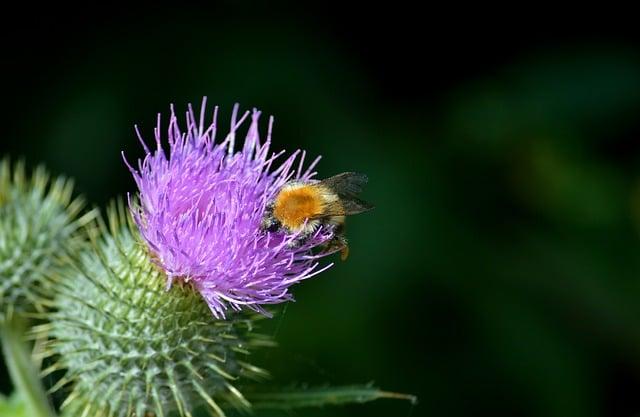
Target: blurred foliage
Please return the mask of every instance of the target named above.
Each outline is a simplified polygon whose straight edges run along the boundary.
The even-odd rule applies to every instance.
[[[418,395],[419,405],[390,401],[300,412],[304,416],[475,415],[566,416],[629,415],[640,412],[636,399],[640,384],[640,180],[640,58],[635,50],[622,44],[577,42],[529,50],[465,79],[449,80],[446,92],[424,96],[418,104],[389,96],[374,82],[372,72],[335,39],[290,21],[216,19],[213,23],[193,13],[144,17],[129,26],[96,30],[81,54],[70,54],[51,64],[39,91],[26,91],[17,104],[37,108],[37,112],[16,112],[6,124],[7,151],[76,178],[79,189],[98,205],[135,188],[119,154],[122,149],[132,159],[142,154],[131,127],[136,122],[150,138],[157,111],[165,114],[171,101],[184,110],[188,101],[199,103],[203,94],[222,106],[221,120],[227,120],[233,101],[275,115],[274,148],[305,149],[312,155],[324,155],[318,171],[322,177],[348,170],[367,172],[371,181],[363,196],[377,205],[376,211],[349,220],[348,229],[352,250],[349,260],[295,289],[297,301],[282,308],[265,330],[276,334],[281,346],[253,359],[272,371],[276,383],[351,384],[372,381],[384,389]],[[426,82],[435,90],[440,80]]]
[[[5,395],[0,394],[0,417],[27,417],[25,406],[20,397],[15,394],[8,397],[3,396]]]

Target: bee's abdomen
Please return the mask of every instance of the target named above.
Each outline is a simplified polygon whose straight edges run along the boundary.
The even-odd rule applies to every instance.
[[[273,213],[280,223],[291,231],[295,231],[301,228],[304,224],[306,220],[323,213],[324,200],[320,191],[316,187],[309,185],[303,185],[296,187],[286,188],[281,191],[276,198]]]

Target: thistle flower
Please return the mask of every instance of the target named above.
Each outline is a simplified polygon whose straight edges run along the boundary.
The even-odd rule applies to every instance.
[[[222,142],[216,143],[217,106],[214,111],[212,124],[205,126],[205,99],[197,122],[191,105],[186,115],[186,128],[181,130],[172,105],[167,136],[169,152],[164,151],[159,116],[155,133],[156,150],[151,152],[138,132],[146,155],[135,170],[127,162],[139,189],[139,198],[129,203],[133,216],[158,265],[167,273],[169,287],[175,279],[192,284],[200,293],[216,317],[224,317],[227,307],[237,310],[246,307],[266,314],[261,305],[279,303],[293,299],[288,287],[328,269],[332,264],[320,266],[319,255],[311,254],[312,249],[329,241],[334,233],[330,227],[320,228],[300,246],[291,245],[297,236],[263,232],[260,226],[265,207],[283,185],[290,180],[307,181],[315,177],[313,170],[319,159],[314,160],[303,172],[305,152],[297,151],[286,158],[277,168],[273,165],[284,152],[270,153],[272,120],[270,119],[266,141],[260,142],[258,129],[259,111],[247,112],[238,120],[238,105],[233,108],[230,131]],[[242,149],[235,151],[236,132],[250,114],[251,121]]]
[[[34,332],[48,331],[52,337],[45,349],[45,355],[58,358],[55,363],[43,371],[43,377],[62,368],[67,372],[51,390],[55,391],[69,385],[71,390],[62,406],[65,416],[140,417],[151,415],[163,417],[177,410],[180,416],[190,416],[196,406],[206,403],[214,415],[224,416],[223,407],[229,405],[246,409],[250,405],[231,383],[240,377],[259,378],[265,372],[241,360],[254,348],[272,344],[269,338],[253,332],[254,321],[262,316],[256,314],[236,316],[228,320],[216,320],[210,313],[207,304],[190,285],[177,285],[169,292],[164,290],[166,276],[151,260],[149,252],[123,206],[109,209],[109,228],[100,222],[101,233],[93,250],[83,252],[78,263],[55,288],[54,312],[50,314],[50,323],[34,327]]]
[[[61,177],[52,181],[43,167],[38,167],[31,176],[27,176],[24,164],[20,161],[12,169],[9,159],[0,161],[0,323],[14,314],[20,315],[44,309],[45,295],[51,293],[51,286],[63,264],[62,260],[67,255],[77,252],[85,243],[84,235],[78,231],[93,218],[93,211],[79,216],[84,204],[80,198],[72,199],[73,182]]]

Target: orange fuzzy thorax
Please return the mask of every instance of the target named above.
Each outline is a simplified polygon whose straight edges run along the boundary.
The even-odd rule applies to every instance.
[[[281,224],[290,230],[295,231],[301,228],[304,224],[306,220],[322,214],[324,212],[325,200],[321,187],[309,185],[286,188],[279,193],[275,200],[273,213],[275,218],[279,220]]]

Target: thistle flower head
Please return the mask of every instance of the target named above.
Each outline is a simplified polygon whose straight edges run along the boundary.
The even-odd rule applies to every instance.
[[[50,287],[61,267],[65,256],[77,252],[85,243],[83,234],[78,231],[93,218],[93,211],[79,216],[84,202],[80,199],[72,199],[73,183],[65,178],[51,179],[43,167],[38,167],[31,176],[27,175],[24,164],[20,162],[12,166],[7,159],[0,161],[0,322],[13,314],[21,314],[43,309],[44,295],[50,293]]]
[[[151,415],[162,417],[177,411],[180,416],[191,416],[194,408],[206,403],[214,415],[224,416],[222,408],[229,405],[245,409],[250,405],[231,383],[241,377],[258,378],[263,371],[243,361],[243,357],[255,347],[272,344],[270,339],[253,331],[254,321],[261,317],[254,313],[250,316],[238,314],[228,320],[217,320],[212,316],[206,303],[190,285],[177,285],[169,292],[164,290],[166,275],[151,261],[149,252],[123,206],[109,210],[109,227],[101,223],[101,235],[95,242],[93,250],[84,251],[77,262],[55,288],[54,312],[50,314],[50,322],[33,328],[39,334],[44,327],[52,337],[45,349],[45,356],[53,356],[58,360],[42,372],[45,376],[60,369],[66,369],[66,373],[51,390],[55,391],[68,385],[71,389],[62,406],[66,416],[137,417]]]
[[[211,124],[205,124],[205,100],[198,121],[190,105],[186,116],[186,125],[182,129],[172,106],[167,134],[168,150],[164,149],[159,116],[155,134],[156,150],[150,151],[139,134],[146,155],[135,170],[128,164],[139,189],[139,198],[130,204],[135,221],[155,260],[166,271],[169,286],[175,279],[191,283],[201,294],[216,317],[224,316],[228,307],[238,310],[244,306],[264,313],[261,305],[278,303],[292,299],[289,287],[322,271],[332,265],[320,266],[319,257],[311,253],[311,249],[332,239],[333,231],[330,227],[320,227],[303,245],[291,245],[297,236],[262,231],[260,227],[265,206],[289,180],[308,181],[315,176],[313,170],[319,158],[304,169],[305,152],[297,151],[287,157],[276,167],[276,162],[285,152],[274,153],[270,151],[272,118],[270,122],[266,141],[261,141],[258,132],[259,111],[247,112],[238,119],[238,105],[233,108],[230,131],[222,141],[216,143],[217,121],[217,107]],[[239,127],[250,117],[250,124],[242,148],[236,151],[236,134]]]

